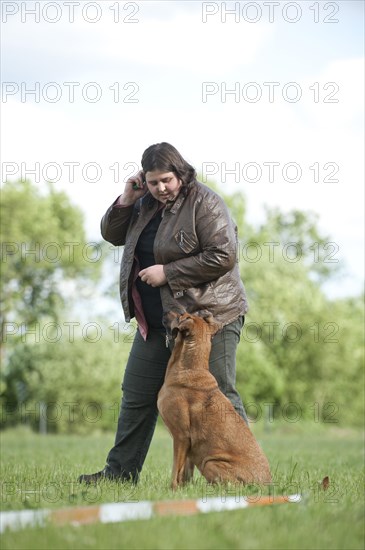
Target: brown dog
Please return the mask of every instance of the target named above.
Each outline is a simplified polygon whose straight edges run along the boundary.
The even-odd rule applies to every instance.
[[[191,479],[195,465],[209,483],[221,482],[271,483],[269,463],[244,420],[240,417],[227,397],[220,391],[216,380],[209,370],[209,358],[211,347],[211,339],[220,327],[207,311],[202,317],[185,313],[181,315],[170,314],[172,334],[175,339],[175,344],[167,369],[164,383],[158,395],[158,409],[173,438],[174,454],[172,480],[173,489]]]

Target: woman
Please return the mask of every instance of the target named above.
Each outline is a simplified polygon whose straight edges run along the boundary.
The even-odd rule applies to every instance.
[[[120,276],[120,294],[126,321],[136,318],[138,326],[126,368],[122,386],[123,396],[114,447],[109,451],[106,468],[94,474],[80,476],[80,482],[92,483],[104,478],[137,482],[153,435],[158,415],[157,396],[163,382],[172,344],[168,325],[164,326],[164,312],[185,310],[191,313],[208,309],[223,327],[213,338],[209,367],[221,390],[231,401],[238,413],[247,421],[241,399],[235,388],[235,355],[247,307],[244,288],[240,278],[236,256],[237,234],[224,202],[216,193],[196,180],[196,172],[172,145],[164,142],[148,147],[141,158],[142,170],[128,180],[124,191],[108,209],[101,222],[101,231],[104,239],[116,246],[124,245]]]

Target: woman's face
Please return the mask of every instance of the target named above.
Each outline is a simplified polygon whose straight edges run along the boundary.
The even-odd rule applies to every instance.
[[[164,204],[168,201],[174,200],[177,196],[179,192],[182,185],[182,181],[172,172],[161,172],[157,170],[146,172],[145,177],[148,188],[153,197],[159,201]]]

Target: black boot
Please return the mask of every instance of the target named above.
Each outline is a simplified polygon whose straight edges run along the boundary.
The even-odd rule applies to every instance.
[[[117,476],[108,471],[107,467],[104,468],[104,469],[98,472],[91,474],[84,474],[79,476],[78,481],[81,483],[91,484],[95,484],[103,480],[109,480],[116,481],[122,478],[120,477],[122,476]]]

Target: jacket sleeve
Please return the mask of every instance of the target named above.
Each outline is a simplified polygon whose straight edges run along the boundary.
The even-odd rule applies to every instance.
[[[118,197],[105,213],[101,221],[101,233],[103,238],[115,246],[124,245],[125,243],[127,231],[133,212],[134,206],[123,207],[115,205],[119,197]]]
[[[174,295],[180,295],[185,290],[217,279],[232,269],[236,263],[237,251],[237,237],[236,228],[232,221],[226,206],[221,197],[215,196],[214,200],[202,201],[195,211],[195,229],[200,245],[200,252],[194,255],[179,259],[164,265],[164,271],[169,285]]]

